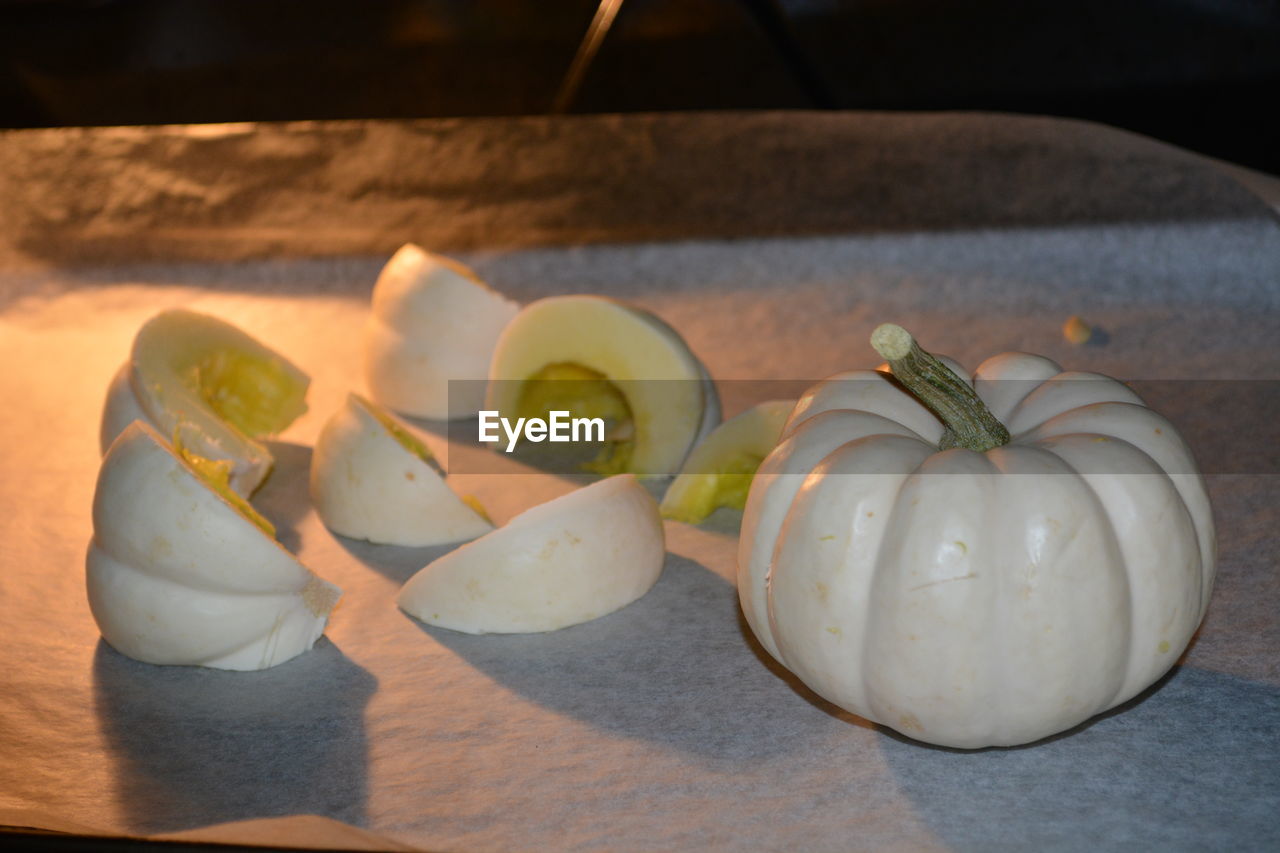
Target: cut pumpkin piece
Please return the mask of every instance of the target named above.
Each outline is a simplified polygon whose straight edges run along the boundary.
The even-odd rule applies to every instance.
[[[700,523],[720,507],[743,510],[751,481],[759,465],[778,443],[784,426],[795,405],[795,400],[775,400],[757,404],[721,424],[696,446],[667,490],[660,506],[662,517],[692,524]]]
[[[473,634],[546,632],[585,622],[614,611],[642,597],[654,585],[663,567],[665,552],[663,528],[654,499],[633,475],[618,475],[598,482],[528,510],[512,519],[507,525],[432,562],[410,579],[399,593],[398,604],[408,614],[431,625]]]
[[[372,312],[365,331],[365,376],[371,399],[389,408],[413,416],[441,420],[471,417],[480,409],[484,398],[484,383],[494,346],[499,334],[520,307],[487,286],[471,269],[452,259],[424,251],[415,244],[405,244],[385,265],[372,291]]]
[[[513,421],[518,417],[547,419],[558,408],[573,417],[601,417],[611,422],[611,440],[589,469],[605,475],[625,472],[660,476],[673,475],[696,442],[720,421],[719,401],[713,381],[679,334],[653,314],[619,301],[590,294],[544,298],[526,306],[504,330],[494,351],[485,408]]]
[[[494,529],[479,507],[451,490],[427,446],[407,425],[365,398],[352,394],[324,426],[313,452],[310,474],[310,494],[321,520],[334,532],[347,537],[379,543],[413,547],[453,543],[473,539]]]
[[[163,436],[180,438],[183,445],[201,458],[229,463],[228,486],[240,496],[249,496],[266,477],[275,461],[265,445],[256,439],[279,433],[306,411],[305,396],[310,382],[306,374],[282,356],[231,324],[217,318],[177,308],[160,313],[142,326],[135,338],[128,362],[118,371],[109,389],[100,432],[102,453],[133,420],[146,420]]]
[[[237,670],[260,670],[282,663],[311,648],[324,630],[328,616],[341,594],[338,588],[313,574],[266,532],[265,521],[235,493],[219,485],[219,467],[206,465],[196,458],[180,456],[146,423],[139,421],[125,429],[108,450],[100,471],[93,503],[93,539],[85,562],[90,609],[107,643],[125,655],[152,664],[194,665]]]

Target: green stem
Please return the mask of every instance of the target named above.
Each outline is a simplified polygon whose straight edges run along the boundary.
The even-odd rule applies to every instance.
[[[903,327],[887,323],[878,327],[871,335],[871,345],[889,364],[894,376],[918,399],[942,420],[946,428],[939,447],[943,450],[958,446],[982,453],[1008,443],[1011,436],[1006,428],[990,411],[970,386],[934,356],[920,348],[912,336]]]

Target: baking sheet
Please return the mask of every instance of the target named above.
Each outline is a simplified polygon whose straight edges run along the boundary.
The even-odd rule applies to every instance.
[[[297,815],[331,817],[397,843],[437,850],[1209,848],[1280,845],[1280,585],[1275,537],[1280,471],[1222,466],[1208,477],[1221,541],[1218,583],[1204,626],[1180,668],[1129,706],[1036,747],[961,752],[922,746],[831,707],[767,661],[741,623],[734,590],[736,514],[723,510],[701,527],[667,523],[669,557],[661,580],[640,602],[593,622],[545,635],[473,637],[420,625],[395,609],[398,585],[443,549],[402,549],[357,543],[328,534],[306,504],[307,447],[358,377],[358,336],[372,283],[387,252],[408,237],[455,252],[504,292],[518,298],[597,291],[640,302],[679,329],[719,380],[810,379],[875,362],[866,336],[882,320],[905,323],[929,346],[971,364],[1006,348],[1042,352],[1070,366],[1138,380],[1206,380],[1261,388],[1280,377],[1280,230],[1266,205],[1194,158],[1105,128],[994,116],[816,116],[795,115],[76,131],[0,135],[0,185],[25,187],[6,212],[0,274],[0,454],[0,755],[0,822],[17,811],[121,834],[165,834],[234,821]],[[317,648],[271,671],[243,674],[144,665],[101,643],[84,599],[83,576],[103,393],[140,323],[162,308],[181,305],[226,317],[287,354],[312,374],[311,411],[277,442],[277,469],[255,501],[291,550],[346,593]],[[499,521],[573,486],[565,479],[514,467],[509,475],[461,475]],[[1183,432],[1258,447],[1272,437],[1260,419],[1222,422],[1216,409],[1180,413]],[[1076,312],[1105,331],[1105,344],[1072,348],[1058,330]]]

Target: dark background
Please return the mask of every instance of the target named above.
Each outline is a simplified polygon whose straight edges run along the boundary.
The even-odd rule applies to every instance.
[[[995,110],[1087,118],[1144,133],[1206,154],[1280,174],[1280,0],[691,0],[623,0],[620,13],[566,111],[580,113],[702,109],[780,109]],[[598,4],[593,0],[106,0],[0,0],[0,127],[213,122],[217,121],[543,114],[549,112]]]

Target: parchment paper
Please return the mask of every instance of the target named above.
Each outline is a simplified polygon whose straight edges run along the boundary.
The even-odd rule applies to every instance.
[[[1277,578],[1278,471],[1221,469],[1208,475],[1221,542],[1217,589],[1201,632],[1179,668],[1130,705],[1034,747],[963,752],[922,746],[829,706],[765,659],[739,617],[734,582],[737,514],[723,510],[701,527],[667,523],[669,558],[656,588],[632,606],[593,622],[545,635],[472,636],[421,626],[394,607],[399,584],[443,550],[379,547],[334,537],[319,522],[305,499],[309,445],[349,388],[359,388],[359,329],[380,263],[405,238],[456,254],[517,299],[572,292],[603,292],[643,304],[680,330],[717,379],[811,379],[876,362],[866,336],[882,320],[906,323],[932,348],[973,365],[994,352],[1020,348],[1127,379],[1280,380],[1280,233],[1272,211],[1233,181],[1185,153],[1092,125],[995,116],[774,114],[17,132],[0,135],[0,401],[0,756],[0,822],[132,834],[198,833],[205,840],[279,840],[259,819],[314,814],[360,828],[335,839],[438,850],[1262,849],[1280,845],[1280,582]],[[311,411],[276,442],[277,470],[253,502],[276,524],[282,543],[346,593],[314,650],[272,670],[252,674],[150,666],[124,658],[100,640],[85,601],[83,575],[103,392],[141,322],[168,305],[221,315],[289,355],[312,374]],[[515,467],[509,475],[461,475],[500,521],[573,486],[568,480]],[[1182,409],[1176,422],[1189,437],[1265,447],[1275,434],[1264,418],[1223,420],[1218,409]],[[1099,326],[1101,343],[1073,348],[1058,331],[1073,312]],[[425,424],[443,453],[443,429]]]

